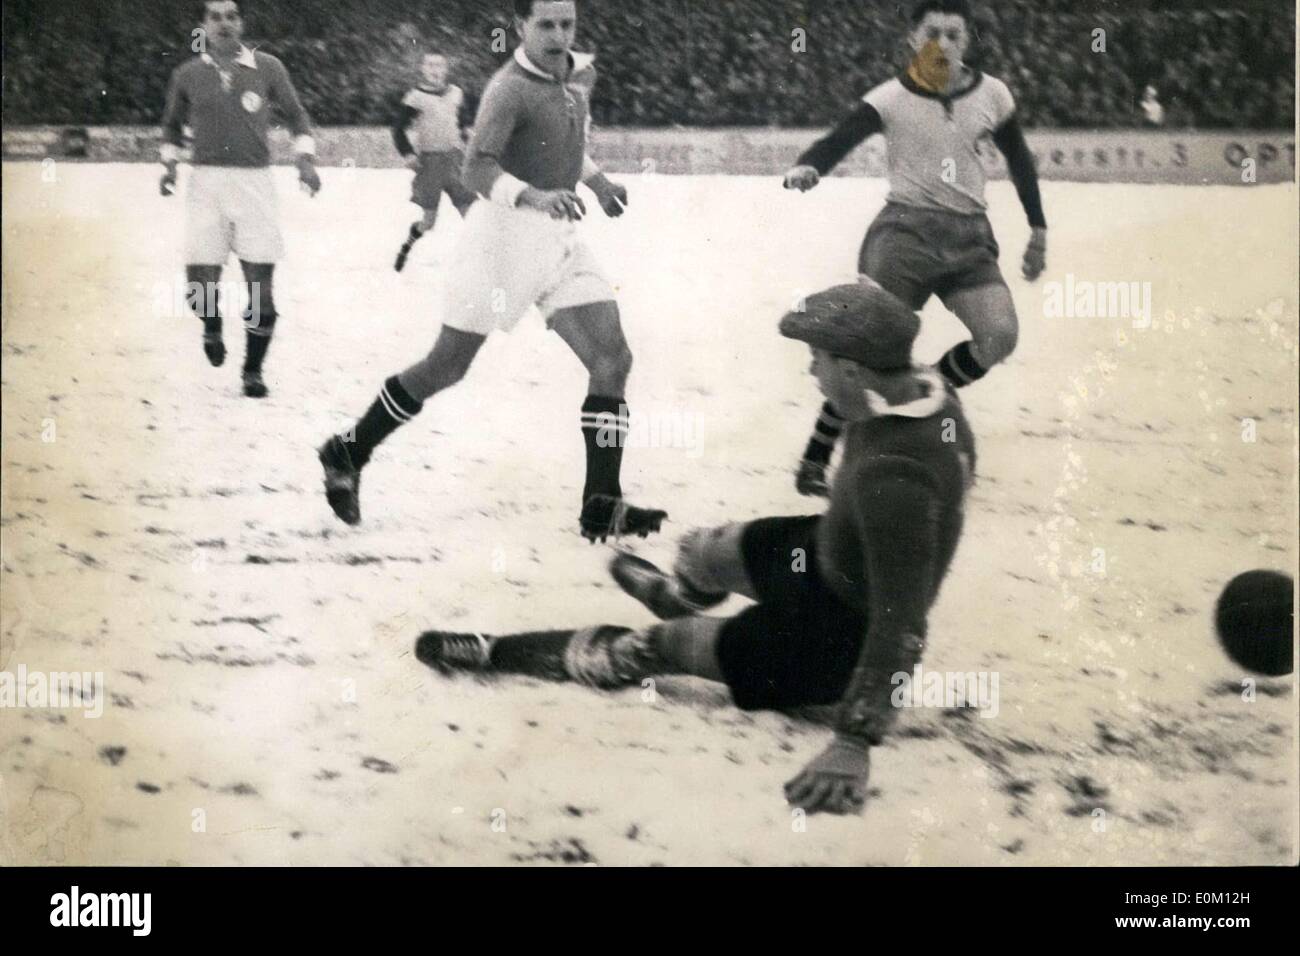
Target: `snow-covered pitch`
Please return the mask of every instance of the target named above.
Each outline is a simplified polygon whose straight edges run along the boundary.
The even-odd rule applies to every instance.
[[[990,185],[991,213],[1023,330],[1013,359],[962,394],[980,447],[964,539],[930,622],[926,670],[998,675],[998,710],[908,708],[872,762],[872,796],[862,817],[799,819],[784,803],[780,786],[827,742],[827,727],[795,715],[739,713],[719,688],[682,678],[611,694],[523,679],[445,679],[415,661],[412,639],[427,626],[496,631],[649,619],[605,577],[609,551],[576,535],[585,373],[536,315],[488,344],[468,378],[380,448],[362,483],[364,526],[348,530],[326,508],[313,448],[364,410],[382,381],[428,349],[438,328],[436,287],[459,225],[450,207],[401,277],[390,266],[410,221],[409,172],[326,168],[317,199],[296,190],[291,169],[277,170],[290,257],[276,276],[281,320],[267,363],[268,401],[239,396],[242,331],[227,319],[228,365],[206,365],[197,321],[176,308],[184,195],[161,199],[152,165],[4,165],[2,671],[102,673],[102,717],[75,707],[0,709],[0,863],[393,864],[552,862],[615,864],[1272,864],[1297,861],[1295,678],[1249,683],[1217,648],[1211,607],[1223,583],[1249,567],[1296,570],[1297,333],[1295,188],[1043,184],[1051,230],[1048,273],[1031,285],[1018,276],[1027,227],[1010,184]],[[639,422],[624,464],[628,495],[671,512],[663,535],[636,548],[665,564],[688,526],[808,512],[791,476],[820,404],[804,348],[776,335],[777,318],[802,295],[852,275],[863,230],[884,199],[882,181],[832,178],[807,196],[783,192],[777,178],[628,176],[630,211],[618,221],[593,211],[584,227],[616,285],[635,362],[628,399]],[[1151,316],[1050,316],[1049,291],[1119,281],[1150,291]],[[964,330],[936,302],[926,309],[920,358],[935,360]]]

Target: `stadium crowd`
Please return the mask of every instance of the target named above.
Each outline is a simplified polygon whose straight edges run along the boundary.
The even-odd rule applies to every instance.
[[[1295,20],[1285,10],[1270,16],[1251,0],[1167,3],[1156,0],[1006,0],[974,2],[978,20],[974,63],[1007,81],[1016,95],[1025,127],[1136,127],[1151,119],[1141,103],[1145,89],[1153,87],[1162,125],[1184,128],[1289,128],[1293,127]],[[596,52],[602,77],[592,104],[596,123],[609,126],[820,126],[829,124],[866,89],[896,72],[904,62],[905,0],[602,0],[580,5],[579,47]],[[513,44],[507,0],[364,0],[252,0],[244,5],[246,37],[286,61],[315,123],[325,125],[387,124],[397,99],[413,80],[420,51],[437,48],[454,58],[454,80],[474,94]],[[4,124],[46,124],[157,124],[170,71],[189,55],[202,4],[158,0],[7,0],[4,6]]]

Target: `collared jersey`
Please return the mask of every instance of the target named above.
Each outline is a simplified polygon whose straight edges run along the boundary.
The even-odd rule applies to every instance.
[[[964,498],[974,469],[974,441],[956,394],[931,374],[930,395],[906,407],[877,407],[875,417],[849,425],[842,464],[832,487],[830,508],[818,524],[817,567],[828,587],[867,617],[868,631],[836,721],[836,732],[876,745],[898,713],[891,703],[893,674],[910,672],[920,659],[926,635],[926,619],[953,558],[962,529]]]
[[[590,55],[572,54],[572,69],[564,82],[537,69],[519,47],[514,56],[495,73],[484,93],[465,161],[465,185],[486,196],[501,170],[539,190],[574,189],[582,176],[589,122],[589,99],[597,75]]]
[[[310,134],[310,119],[298,97],[285,66],[276,56],[243,48],[227,70],[207,52],[177,67],[171,77],[162,127],[165,140],[178,148],[184,145],[184,126],[189,125],[193,132],[192,161],[195,165],[262,167],[270,165],[268,133],[272,120],[271,109],[276,107],[295,136]]]
[[[949,97],[922,89],[905,76],[886,81],[868,92],[862,99],[879,113],[887,143],[889,201],[968,214],[983,213],[987,207],[985,198],[986,172],[979,156],[991,146],[993,134],[1015,113],[1014,99],[1004,82],[987,74],[976,73],[970,86]]]
[[[901,547],[903,536],[923,537],[931,562],[924,568],[914,568],[915,576],[903,575],[926,608],[932,602],[955,549],[962,521],[963,498],[974,467],[974,440],[957,396],[933,374],[930,397],[914,403],[917,409],[901,408],[850,424],[846,431],[843,460],[831,490],[830,508],[819,526],[819,557],[826,582],[846,603],[872,614],[886,605],[899,603],[897,595],[879,592],[897,577],[873,579],[868,558],[874,551],[889,560],[905,560],[909,549]],[[873,521],[880,482],[900,479],[920,484],[930,504],[928,514],[881,514]],[[888,529],[881,540],[870,540],[873,528],[882,526]]]

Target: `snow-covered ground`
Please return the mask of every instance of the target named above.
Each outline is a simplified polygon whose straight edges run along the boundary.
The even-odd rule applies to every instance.
[[[326,509],[313,447],[366,408],[380,383],[430,346],[438,325],[435,288],[458,226],[450,217],[399,278],[390,263],[409,222],[408,173],[326,169],[324,193],[311,201],[277,170],[291,256],[277,279],[282,321],[268,362],[269,401],[239,397],[242,333],[228,320],[232,357],[220,371],[206,366],[196,321],[165,305],[180,276],[181,197],[161,199],[153,166],[58,164],[49,183],[36,163],[3,166],[3,617],[0,670],[103,672],[103,717],[52,708],[0,709],[0,863],[397,864],[548,862],[619,864],[1273,864],[1297,861],[1297,710],[1294,678],[1256,682],[1253,695],[1213,640],[1210,611],[1223,582],[1248,567],[1296,568],[1297,202],[1294,189],[1044,184],[1051,234],[1049,273],[1032,286],[1018,277],[1027,228],[1010,185],[991,185],[992,216],[1023,327],[1014,359],[963,394],[981,452],[964,540],[931,621],[926,669],[998,673],[999,711],[907,709],[872,766],[873,797],[861,818],[793,818],[780,786],[826,743],[826,727],[791,715],[739,713],[717,687],[684,679],[610,695],[523,679],[445,679],[415,662],[412,638],[435,624],[494,631],[607,621],[640,625],[649,617],[605,578],[609,549],[585,545],[574,531],[583,452],[577,419],[586,381],[576,361],[536,317],[489,344],[468,379],[380,449],[363,485],[364,526],[347,530]],[[804,348],[775,335],[776,320],[800,295],[852,275],[861,234],[884,197],[881,181],[836,179],[801,197],[766,179],[633,177],[628,215],[585,225],[617,287],[636,364],[628,399],[645,426],[624,468],[629,494],[671,511],[665,535],[637,548],[663,562],[686,527],[807,510],[790,476],[819,404]],[[1045,287],[1077,282],[1149,282],[1154,320],[1048,317]],[[963,333],[936,302],[928,308],[920,357],[934,360]]]

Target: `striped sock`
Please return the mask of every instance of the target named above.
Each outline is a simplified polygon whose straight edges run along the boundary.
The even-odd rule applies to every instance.
[[[960,388],[979,380],[986,375],[988,370],[982,367],[973,354],[972,344],[968,339],[951,348],[939,361],[938,368],[943,377],[955,388]]]
[[[621,498],[620,474],[622,457],[629,426],[629,411],[622,398],[589,395],[581,409],[581,423],[586,451],[586,476],[583,494],[584,503],[594,495],[601,494]]]
[[[804,453],[804,460],[810,461],[823,465],[828,465],[836,443],[841,433],[844,423],[832,403],[828,401],[822,407],[814,432]]]
[[[369,409],[356,425],[352,433],[341,436],[349,445],[349,450],[355,464],[360,468],[368,462],[375,448],[399,427],[413,419],[423,408],[423,403],[412,398],[401,384],[396,375],[386,381]]]

